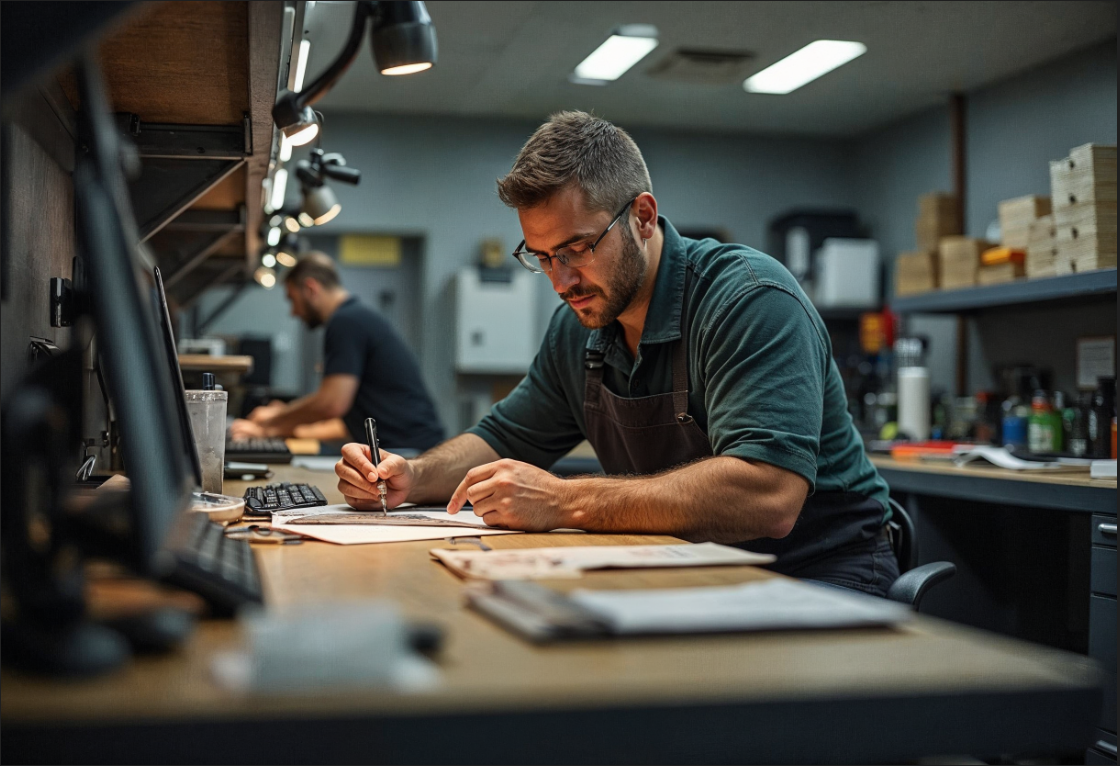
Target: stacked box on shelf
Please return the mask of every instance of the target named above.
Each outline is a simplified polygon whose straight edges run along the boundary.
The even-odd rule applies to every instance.
[[[1056,275],[1056,262],[1057,254],[1056,233],[1053,214],[1040,217],[1033,222],[1030,227],[1025,266],[1026,276],[1030,278],[1048,277]]]
[[[961,224],[956,196],[940,193],[923,194],[919,199],[916,232],[917,247],[918,251],[933,252],[937,250],[942,237],[961,234]]]
[[[939,286],[938,269],[938,257],[936,252],[919,251],[915,252],[901,253],[895,259],[895,296],[911,295],[935,290]]]
[[[977,282],[982,253],[992,246],[985,240],[962,236],[950,236],[941,238],[938,249],[940,284],[943,289],[952,289],[974,286]]]
[[[1029,245],[1031,224],[1038,219],[1051,213],[1051,198],[1029,195],[1001,202],[998,206],[1001,236],[1001,244],[1006,247],[1024,251]]]
[[[1025,276],[1025,252],[1021,249],[1012,248],[1002,245],[983,252],[981,256],[981,265],[978,271],[977,280],[979,285],[989,285],[1010,282]]]
[[[1050,163],[1051,186],[1056,242],[1055,273],[1071,273],[1116,266],[1117,245],[1116,236],[1116,147],[1088,144],[1072,149],[1069,157]]]

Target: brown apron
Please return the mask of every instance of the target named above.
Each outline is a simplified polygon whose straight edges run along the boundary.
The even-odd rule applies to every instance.
[[[680,338],[672,344],[673,392],[634,398],[619,397],[603,385],[604,351],[586,348],[584,363],[586,373],[584,410],[586,435],[607,475],[658,473],[714,454],[706,433],[688,412],[688,346],[691,269],[686,271]],[[834,580],[833,574],[853,567],[862,570],[881,537],[884,509],[878,501],[850,492],[818,492],[807,499],[792,533],[781,539],[764,538],[741,543],[738,547],[777,555],[779,560],[769,567],[784,574]]]

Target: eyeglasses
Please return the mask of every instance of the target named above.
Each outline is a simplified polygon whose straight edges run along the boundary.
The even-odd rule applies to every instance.
[[[635,197],[628,202],[616,215],[607,227],[592,244],[575,244],[564,247],[558,250],[551,256],[540,254],[525,250],[525,243],[523,239],[512,255],[527,269],[534,273],[551,273],[553,259],[565,266],[577,269],[587,266],[594,261],[596,248],[603,239],[630,208],[637,198]]]

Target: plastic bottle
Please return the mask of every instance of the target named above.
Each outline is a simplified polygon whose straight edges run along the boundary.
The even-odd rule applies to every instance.
[[[931,430],[930,381],[929,372],[922,362],[922,342],[916,338],[899,338],[894,345],[898,364],[898,430],[914,441],[924,441],[929,439]]]
[[[1012,395],[1001,404],[1002,416],[1001,440],[1004,447],[1011,451],[1021,450],[1027,446],[1027,424],[1026,409],[1017,395]]]
[[[1028,450],[1034,454],[1055,453],[1055,442],[1054,423],[1051,404],[1046,392],[1040,389],[1036,391],[1032,399],[1031,412],[1028,421]]]
[[[1111,454],[1111,430],[1110,426],[1115,410],[1115,378],[1110,377],[1098,378],[1098,387],[1094,393],[1089,419],[1090,456],[1100,459],[1107,459]]]
[[[1089,425],[1089,414],[1092,402],[1092,393],[1086,392],[1081,395],[1080,400],[1074,410],[1075,414],[1069,438],[1066,447],[1067,451],[1074,457],[1085,457],[1090,454]]]

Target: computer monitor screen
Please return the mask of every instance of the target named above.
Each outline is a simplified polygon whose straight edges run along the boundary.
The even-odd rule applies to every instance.
[[[171,386],[177,409],[181,435],[183,439],[183,450],[194,471],[196,485],[202,487],[202,470],[186,401],[185,388],[177,353],[173,328],[164,285],[159,266],[153,268],[153,275],[155,284],[156,310],[161,324],[160,333],[162,337],[167,369],[171,377]]]
[[[73,181],[76,241],[83,262],[99,353],[120,436],[123,459],[130,482],[130,524],[122,555],[141,572],[164,575],[175,562],[163,547],[178,518],[186,510],[194,481],[182,447],[185,443],[157,333],[157,321],[143,284],[146,278],[138,243],[140,239],[130,205],[122,169],[122,151],[96,65],[87,57],[77,69],[80,95],[79,129],[89,150],[76,153]]]

